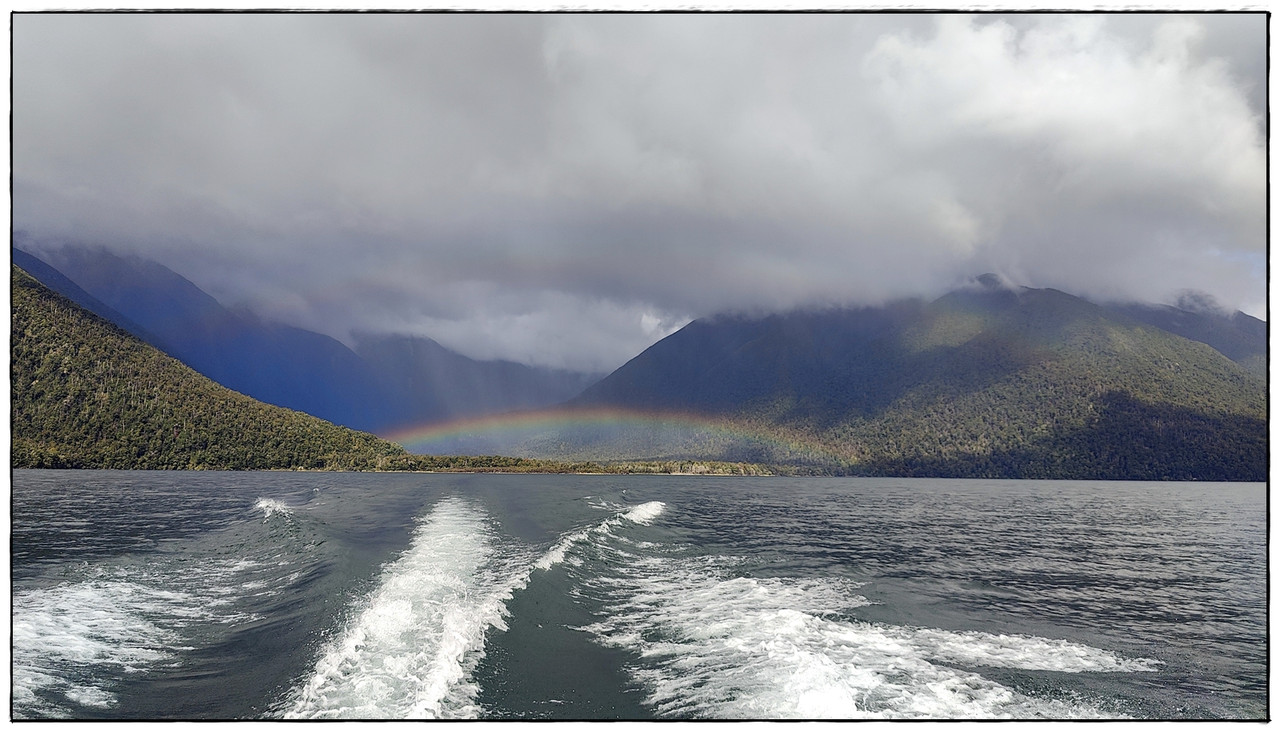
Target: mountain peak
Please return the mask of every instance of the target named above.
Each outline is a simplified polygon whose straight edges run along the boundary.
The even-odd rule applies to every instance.
[[[972,282],[979,288],[990,291],[1017,291],[1019,288],[1012,280],[1002,275],[994,273],[985,273],[976,277]]]

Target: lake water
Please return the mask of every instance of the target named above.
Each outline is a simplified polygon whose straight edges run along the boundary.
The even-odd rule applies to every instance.
[[[503,719],[1267,718],[1266,486],[1245,484],[619,476],[13,471],[12,515],[12,716],[25,719],[462,718]]]

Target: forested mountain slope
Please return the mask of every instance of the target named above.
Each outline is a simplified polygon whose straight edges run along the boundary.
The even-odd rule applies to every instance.
[[[11,364],[12,467],[167,469],[377,469],[405,453],[398,445],[300,413],[262,403],[218,385],[165,354],[44,287],[15,265],[12,272]]]
[[[1167,305],[1128,304],[1110,306],[1118,313],[1138,321],[1195,341],[1204,343],[1263,378],[1267,376],[1267,326],[1265,322],[1241,312],[1229,313]]]
[[[718,416],[745,432],[778,433],[811,445],[840,471],[888,475],[1148,479],[1265,480],[1267,461],[1266,384],[1262,377],[1204,343],[1193,341],[1057,290],[1008,287],[988,278],[931,302],[912,300],[874,308],[793,313],[762,318],[721,318],[698,321],[658,343],[571,402],[574,407],[690,412]],[[737,445],[716,457],[764,461],[779,458]]]

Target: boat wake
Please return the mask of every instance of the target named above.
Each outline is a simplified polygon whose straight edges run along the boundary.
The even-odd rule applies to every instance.
[[[210,558],[193,567],[186,563],[172,563],[160,558],[148,564],[87,566],[78,571],[79,577],[53,585],[16,591],[13,597],[12,680],[14,714],[16,718],[77,716],[84,709],[111,709],[117,702],[115,690],[121,678],[177,663],[181,654],[208,641],[209,637],[261,620],[261,615],[250,608],[284,592],[295,575],[275,563],[243,558]]]
[[[1020,693],[982,675],[980,669],[1018,669],[1066,673],[1155,671],[1160,663],[1150,659],[1124,659],[1111,652],[1068,641],[1029,636],[897,626],[856,620],[848,611],[868,603],[853,583],[833,578],[759,577],[735,576],[736,559],[719,556],[682,556],[676,547],[659,548],[615,536],[604,564],[581,574],[582,592],[600,601],[599,621],[582,628],[603,644],[633,652],[630,674],[647,692],[647,703],[662,717],[734,719],[890,719],[1115,718],[1117,710],[1096,708],[1086,700],[1043,698]]]
[[[538,635],[544,621],[617,653],[615,662],[644,694],[644,706],[658,717],[682,719],[1025,719],[1114,718],[1124,715],[1115,705],[1063,692],[1052,675],[1149,673],[1160,669],[1158,660],[1127,657],[1078,642],[1035,636],[897,625],[859,620],[858,609],[870,604],[858,583],[835,576],[772,576],[751,561],[673,542],[664,502],[627,505],[593,501],[594,516],[547,544],[527,545],[505,533],[477,502],[453,495],[438,501],[416,521],[407,549],[378,570],[371,589],[353,601],[314,653],[285,667],[295,682],[271,704],[270,715],[294,719],[475,719],[498,714],[482,707],[478,678],[490,678],[486,644],[507,629],[512,598],[535,581],[548,580],[536,588],[576,605],[572,622],[551,611],[520,626]],[[342,586],[322,582],[340,555],[328,552],[311,510],[262,497],[235,527],[209,535],[208,545],[107,562],[16,590],[13,599],[13,714],[16,718],[74,716],[113,708],[122,678],[180,666],[191,650],[226,642],[244,627],[255,628],[244,648],[291,622],[300,598],[329,598]],[[1048,677],[1038,688],[1014,680]]]
[[[314,550],[318,540],[305,526],[269,520],[274,515],[291,515],[291,509],[278,500],[262,498],[243,520],[201,539],[165,541],[155,553],[134,554],[62,568],[58,574],[35,583],[15,587],[12,599],[12,706],[14,718],[75,717],[116,708],[120,683],[129,677],[179,666],[188,652],[224,641],[243,629],[266,622],[290,598],[317,563]],[[258,511],[267,517],[259,522],[250,518]]]
[[[661,513],[662,503],[639,505],[590,527],[567,533],[540,556],[535,548],[501,543],[483,511],[464,499],[453,497],[438,502],[419,524],[409,549],[381,571],[378,586],[359,603],[350,621],[324,649],[311,675],[295,692],[283,717],[314,719],[468,719],[484,715],[476,700],[480,690],[471,677],[483,656],[488,629],[506,630],[507,603],[515,592],[527,585],[532,573],[560,564],[574,545],[625,520],[642,524]]]

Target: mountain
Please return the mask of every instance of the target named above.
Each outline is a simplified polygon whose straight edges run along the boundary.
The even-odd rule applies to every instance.
[[[81,307],[122,328],[138,338],[148,342],[158,342],[159,338],[133,321],[88,293],[62,274],[41,260],[15,247],[12,251],[12,263],[57,293],[71,300]]]
[[[602,375],[535,367],[503,360],[477,361],[450,350],[429,338],[388,335],[361,334],[356,337],[355,352],[369,365],[384,388],[397,396],[405,412],[398,422],[404,425],[421,424],[425,415],[451,418],[483,415],[548,406],[571,398],[599,379]]]
[[[476,361],[455,353],[427,338],[361,335],[356,351],[331,337],[298,328],[264,321],[251,313],[228,309],[188,280],[160,264],[137,257],[122,257],[100,248],[61,246],[41,249],[39,258],[15,246],[14,257],[47,286],[143,339],[220,384],[264,402],[297,410],[346,426],[384,434],[406,426],[554,404],[574,396],[599,376],[554,370],[501,361]]]
[[[872,475],[1223,480],[1267,480],[1266,323],[1241,313],[1229,314],[1194,298],[1176,305],[1096,304],[1057,290],[1016,287],[989,275],[936,300],[909,299],[881,306],[784,313],[765,317],[721,316],[697,320],[651,347],[605,378],[463,357],[426,338],[360,335],[351,348],[331,338],[228,310],[189,281],[155,263],[90,249],[66,247],[41,254],[53,260],[49,265],[16,248],[14,254],[57,290],[234,390],[337,422],[381,431],[456,418],[562,405],[545,419],[520,416],[493,423],[508,430],[445,437],[433,451],[577,460],[712,460],[788,464],[800,470]]]
[[[148,344],[48,289],[15,265],[12,269],[11,367],[12,468],[247,469],[376,469],[406,456],[401,446],[303,414],[261,403],[212,382]]]
[[[354,353],[333,338],[295,328],[262,322],[251,314],[231,311],[189,281],[157,263],[135,257],[120,257],[101,249],[64,247],[40,253],[50,267],[122,316],[124,321],[99,313],[223,386],[267,403],[311,414],[352,428],[370,430],[378,428],[377,406],[391,398],[380,391],[374,374]],[[42,280],[48,287],[68,296],[56,281]],[[15,257],[33,258],[30,254],[15,249]],[[128,323],[138,324],[142,332],[129,327]]]
[[[1266,378],[1250,367],[1263,347],[1248,321],[1220,345],[1243,363],[1190,336],[1218,336],[1213,323],[1190,312],[1101,306],[1057,290],[1011,287],[986,277],[934,301],[907,300],[880,307],[789,313],[760,318],[720,317],[696,321],[656,344],[568,403],[572,409],[691,413],[719,420],[726,432],[773,436],[775,440],[740,440],[718,445],[715,459],[808,462],[845,472],[875,475],[1145,479],[1267,480]],[[582,457],[611,447],[560,435],[561,451]],[[672,457],[701,445],[672,444]],[[557,436],[542,435],[540,444],[557,444]],[[633,436],[613,443],[625,450]]]
[[[1116,312],[1133,319],[1194,341],[1205,343],[1264,379],[1267,375],[1267,326],[1265,322],[1241,312],[1228,313],[1209,309],[1132,303],[1109,306]]]

